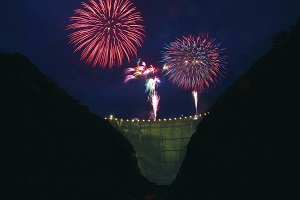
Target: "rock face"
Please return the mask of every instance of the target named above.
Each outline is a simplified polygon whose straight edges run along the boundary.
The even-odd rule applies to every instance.
[[[282,194],[287,198],[293,191],[285,191],[286,187],[291,189],[291,178],[293,162],[296,149],[289,141],[293,131],[291,126],[293,118],[291,114],[296,109],[295,100],[299,89],[296,85],[296,70],[299,66],[300,50],[299,52],[300,40],[299,34],[291,33],[289,40],[280,45],[276,45],[260,59],[239,79],[223,94],[219,97],[214,106],[209,109],[210,115],[201,121],[195,133],[188,144],[186,157],[182,164],[180,171],[175,181],[171,186],[171,199],[204,199],[208,200],[215,199],[221,200],[246,199],[272,199]]]
[[[0,151],[1,164],[0,169],[0,182],[1,186],[0,199],[51,199],[55,200],[62,199],[127,199],[143,199],[147,194],[147,188],[153,186],[140,173],[134,151],[132,146],[126,138],[112,127],[109,122],[89,112],[88,108],[82,105],[71,97],[46,76],[41,73],[27,58],[19,54],[8,54],[0,53],[1,104]]]

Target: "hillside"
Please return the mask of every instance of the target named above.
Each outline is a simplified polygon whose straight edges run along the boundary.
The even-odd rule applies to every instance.
[[[296,120],[293,113],[296,112],[296,99],[299,89],[296,84],[296,69],[299,65],[300,27],[300,19],[297,26],[293,26],[291,32],[285,35],[285,40],[279,40],[282,33],[275,37],[273,48],[255,62],[251,68],[221,95],[209,110],[210,115],[201,122],[188,145],[186,157],[182,164],[179,174],[171,186],[172,190],[170,199],[188,199],[223,200],[269,199],[279,198],[281,194],[283,199],[291,199],[294,187],[291,183],[296,173],[294,172],[296,147],[291,142],[291,136],[294,131],[291,127]]]
[[[147,195],[149,186],[153,187],[140,173],[133,148],[127,139],[113,128],[109,122],[89,112],[88,108],[71,97],[48,77],[44,75],[24,56],[20,54],[10,54],[0,53],[1,113],[2,117],[1,124],[0,144],[1,148],[0,155],[1,160],[0,175],[1,190],[0,195],[0,200],[13,199],[73,199],[140,199]]]

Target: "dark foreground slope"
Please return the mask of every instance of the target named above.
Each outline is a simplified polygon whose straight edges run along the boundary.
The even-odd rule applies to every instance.
[[[56,200],[61,199],[68,200],[85,199],[83,200],[98,199],[143,199],[147,194],[149,186],[153,186],[141,176],[133,149],[131,144],[105,120],[89,112],[88,108],[72,98],[47,77],[41,73],[27,58],[19,54],[2,54],[0,56],[1,103],[0,150],[0,199],[39,199]]]
[[[299,23],[298,25],[298,34],[294,32],[288,35],[289,40],[284,41],[277,37],[279,43],[263,56],[238,80],[223,94],[219,98],[209,111],[210,115],[203,119],[188,145],[186,157],[182,164],[180,171],[175,181],[172,185],[172,199],[189,199],[222,200],[271,199],[277,199],[282,194],[284,199],[293,199],[288,197],[293,194],[292,181],[297,174],[293,173],[296,148],[290,141],[293,131],[291,125],[297,118],[295,98],[299,92],[296,76],[296,70],[299,66],[300,50]]]

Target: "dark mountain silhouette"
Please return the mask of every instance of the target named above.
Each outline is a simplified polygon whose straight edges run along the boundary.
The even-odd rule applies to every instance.
[[[133,148],[127,139],[113,128],[109,122],[89,112],[88,108],[82,105],[57,86],[51,79],[44,75],[24,56],[20,54],[10,54],[0,53],[1,101],[0,157],[1,161],[0,168],[0,199],[48,199],[55,200],[62,199],[67,200],[86,199],[143,199],[147,194],[149,186],[153,187],[140,173]]]
[[[292,199],[293,189],[292,179],[297,174],[292,170],[295,166],[296,153],[296,147],[292,145],[291,136],[295,129],[291,127],[295,123],[296,109],[295,102],[299,89],[296,83],[296,71],[299,66],[300,53],[299,49],[300,43],[300,17],[297,24],[290,27],[291,32],[285,34],[284,40],[281,40],[281,33],[277,35],[275,41],[280,40],[274,44],[273,48],[255,62],[251,68],[221,95],[215,103],[209,110],[209,115],[200,122],[196,132],[192,137],[187,148],[187,154],[175,181],[171,186],[171,199],[239,200],[254,199],[281,199]]]

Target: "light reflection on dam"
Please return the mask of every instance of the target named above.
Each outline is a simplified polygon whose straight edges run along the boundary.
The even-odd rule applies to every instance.
[[[204,116],[209,113],[206,113],[195,116],[177,118],[161,119],[155,121],[153,120],[126,120],[114,118],[107,118],[114,127],[118,130],[130,141],[134,148],[138,160],[138,164],[142,174],[150,181],[160,185],[170,185],[175,179],[186,153],[186,147],[191,137],[196,130],[197,126]]]

